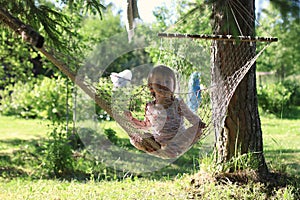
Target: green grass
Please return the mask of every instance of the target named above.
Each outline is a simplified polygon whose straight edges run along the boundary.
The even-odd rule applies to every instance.
[[[300,119],[296,120],[271,118],[262,117],[262,125],[264,145],[264,152],[268,163],[270,167],[279,170],[284,170],[291,174],[296,175],[300,173]]]
[[[107,181],[95,182],[91,181],[87,182],[65,181],[51,180],[36,180],[32,181],[16,179],[5,183],[4,182],[0,183],[0,187],[1,191],[0,195],[0,199],[30,199],[34,200],[39,199],[59,199],[63,200],[82,199],[145,199],[157,199],[157,197],[162,197],[159,199],[185,199],[186,195],[185,188],[189,185],[184,179],[180,178],[173,181],[156,181],[143,179],[139,179],[134,181],[130,179],[125,179],[121,181]]]
[[[47,125],[51,123],[49,121],[41,120],[27,119],[27,120],[19,118],[13,117],[1,116],[0,114],[0,127],[1,125],[0,132],[0,140],[19,139],[23,140],[36,139],[41,137],[45,137],[47,132],[49,131],[49,129]]]
[[[50,130],[48,125],[51,123],[49,121],[32,119],[25,119],[13,117],[1,116],[0,114],[0,154],[7,153],[12,153],[17,150],[21,148],[25,148],[29,147],[32,141],[36,141],[42,138],[45,138],[47,134]]]
[[[249,183],[245,185],[240,185],[235,183],[231,183],[216,185],[208,179],[207,183],[198,185],[196,189],[191,187],[191,182],[195,173],[199,172],[199,160],[197,160],[199,153],[204,156],[212,149],[212,144],[210,140],[200,148],[199,144],[171,165],[157,172],[139,175],[132,175],[127,177],[125,172],[118,174],[118,178],[113,178],[106,176],[103,178],[89,177],[92,179],[75,179],[67,181],[56,179],[51,179],[39,178],[38,174],[34,175],[40,168],[36,168],[39,159],[34,156],[38,156],[38,151],[50,129],[48,126],[49,122],[40,120],[29,120],[0,116],[0,199],[8,200],[13,199],[186,199],[189,197],[197,198],[197,194],[202,194],[201,198],[222,199],[265,199],[269,197],[270,193],[273,199],[294,199],[295,188],[288,186],[273,188],[268,193],[264,186],[258,183]],[[298,176],[299,181],[300,165],[300,128],[299,130],[300,119],[293,119],[293,120],[273,118],[269,116],[261,117],[264,142],[264,150],[269,169],[287,173],[291,176]],[[107,122],[100,125],[103,129],[110,128],[116,129],[118,133],[118,137],[129,140],[126,133],[122,132],[120,127],[113,122]],[[37,154],[32,155],[32,152],[37,152]]]

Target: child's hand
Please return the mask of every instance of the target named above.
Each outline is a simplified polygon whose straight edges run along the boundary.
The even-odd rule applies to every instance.
[[[202,129],[203,129],[207,127],[205,123],[201,121],[199,123],[199,127],[197,128]]]
[[[127,119],[131,120],[133,117],[132,118],[132,113],[129,111],[124,111],[124,115],[125,115]]]
[[[196,143],[200,138],[201,137],[203,133],[203,129],[207,127],[205,123],[200,120],[199,123],[197,132],[193,141],[192,144]]]

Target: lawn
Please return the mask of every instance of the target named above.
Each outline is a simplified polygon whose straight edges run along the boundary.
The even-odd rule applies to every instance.
[[[264,150],[265,154],[269,167],[278,169],[285,168],[284,170],[290,174],[299,175],[300,173],[300,120],[274,119],[266,118],[262,118],[262,122],[263,124],[262,128],[264,136]]]
[[[16,139],[25,140],[36,139],[41,137],[45,137],[47,132],[49,129],[48,124],[49,126],[50,122],[45,120],[39,120],[27,119],[27,120],[19,118],[13,117],[1,116],[0,114],[0,130],[1,134],[0,136],[0,140],[5,140]]]
[[[195,174],[200,171],[198,158],[200,146],[196,146],[184,156],[169,166],[157,172],[135,175],[126,176],[126,172],[116,178],[105,176],[101,178],[92,176],[88,179],[81,180],[77,179],[66,180],[42,178],[35,174],[37,170],[32,164],[34,159],[30,153],[30,151],[42,144],[50,130],[49,126],[50,122],[41,120],[29,120],[0,116],[0,199],[93,199],[186,199],[190,197],[196,198],[191,183]],[[276,171],[285,172],[291,177],[299,179],[300,169],[300,119],[279,119],[266,116],[261,118],[264,137],[264,150],[267,162],[270,169]],[[223,199],[265,199],[270,197],[270,191],[266,193],[266,188],[258,183],[249,183],[245,185],[240,185],[235,183],[215,185],[213,182],[198,186],[197,191],[201,190],[202,198]],[[293,186],[281,186],[283,187],[272,188],[271,197],[275,199],[296,199],[295,194],[300,195]],[[104,128],[112,127],[119,128],[113,122],[100,125]],[[119,133],[118,136],[126,138],[125,134]],[[210,141],[207,146],[211,145]]]

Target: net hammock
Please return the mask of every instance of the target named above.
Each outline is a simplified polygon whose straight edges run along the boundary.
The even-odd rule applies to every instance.
[[[226,117],[228,106],[235,91],[238,86],[262,52],[268,47],[271,42],[278,41],[275,38],[244,36],[233,13],[234,18],[241,33],[241,36],[225,35],[210,35],[167,33],[162,33],[158,34],[159,40],[152,36],[152,41],[139,47],[140,43],[131,43],[138,48],[153,48],[158,50],[158,59],[154,65],[161,64],[170,67],[176,72],[177,84],[175,94],[177,98],[182,99],[201,93],[202,99],[198,106],[197,114],[207,125],[203,131],[200,139],[212,132],[213,128],[218,129],[223,128],[224,121]],[[100,95],[109,101],[112,109],[113,118],[124,128],[130,138],[133,145],[137,148],[149,154],[164,158],[175,158],[181,155],[191,148],[194,143],[192,138],[195,138],[196,133],[188,138],[179,133],[170,142],[170,144],[178,144],[185,140],[184,146],[180,148],[176,145],[165,148],[155,139],[149,130],[143,130],[134,126],[124,115],[124,110],[128,110],[132,111],[135,117],[142,120],[144,113],[142,111],[145,106],[146,102],[151,100],[145,81],[152,67],[145,64],[141,70],[137,70],[138,78],[130,83],[135,86],[140,86],[141,89],[121,89],[112,93],[104,92],[107,85],[103,84],[104,88],[95,86],[96,90],[101,91]],[[195,71],[201,73],[201,89],[195,93],[190,93],[187,85],[188,77]],[[266,42],[261,49],[257,49],[256,42]],[[106,59],[94,63],[102,63],[102,66],[108,66]],[[221,62],[224,69],[216,70],[215,65],[220,65]],[[233,12],[232,6],[237,6],[233,1],[226,1],[233,3],[229,5],[232,12]],[[100,47],[106,50],[111,46],[111,44]],[[210,51],[214,53],[214,58],[210,58]],[[97,57],[104,53],[100,50]],[[210,76],[212,72],[215,76]],[[139,107],[134,105],[139,103]],[[177,125],[173,125],[175,130]],[[221,132],[216,129],[216,133]],[[139,41],[138,37],[134,40]],[[109,94],[105,97],[104,93]],[[143,80],[142,82],[137,83],[138,81]],[[217,107],[211,107],[217,104]],[[102,74],[106,73],[105,69]],[[225,62],[228,66],[224,66]]]
[[[206,40],[197,40],[185,34],[169,34],[163,33],[153,37],[149,43],[144,44],[132,42],[130,49],[136,49],[143,48],[156,49],[158,56],[156,63],[147,63],[131,68],[133,77],[129,86],[113,90],[112,85],[108,86],[107,82],[109,79],[107,70],[115,58],[104,58],[98,55],[103,55],[103,49],[107,52],[107,48],[114,46],[109,42],[97,48],[98,52],[93,55],[86,66],[77,76],[78,82],[86,82],[95,92],[105,104],[104,109],[109,111],[110,114],[116,121],[126,132],[136,147],[151,155],[157,156],[163,158],[175,158],[181,155],[191,148],[194,143],[193,139],[197,133],[187,138],[182,133],[180,137],[174,137],[173,143],[180,143],[185,140],[185,146],[180,148],[173,146],[169,148],[162,148],[161,144],[157,142],[149,130],[143,130],[135,127],[124,114],[124,111],[131,111],[135,118],[143,120],[146,103],[152,100],[147,83],[147,77],[153,66],[160,64],[170,67],[175,71],[176,77],[176,90],[174,94],[176,97],[185,101],[192,96],[201,93],[201,100],[198,104],[197,114],[206,125],[199,139],[203,138],[213,131],[213,127],[222,127],[225,118],[228,105],[238,85],[259,56],[270,43],[274,39],[266,38],[261,38],[241,37],[233,39],[232,36],[204,36]],[[220,79],[211,81],[211,64],[210,56],[211,40],[219,46],[219,51],[223,51],[221,61],[229,63],[232,70],[224,70],[222,75],[214,76]],[[197,93],[189,92],[188,83],[189,78],[195,71],[200,73],[201,88]],[[268,43],[255,54],[255,40],[268,41]],[[216,109],[212,109],[213,101],[223,102]],[[123,38],[119,36],[113,39],[113,43],[119,44]],[[85,73],[86,71],[99,71],[98,75]],[[91,70],[94,66],[99,66],[99,62],[104,67]],[[129,51],[121,48],[119,54],[123,54]],[[195,35],[201,39],[202,36]]]
[[[190,140],[186,143],[185,148],[177,149],[162,148],[160,144],[152,137],[144,131],[133,126],[124,114],[124,110],[130,110],[136,118],[142,118],[144,114],[143,109],[146,103],[152,99],[150,95],[145,81],[151,69],[157,64],[162,64],[172,68],[176,74],[177,89],[175,92],[175,97],[186,100],[188,96],[197,95],[188,91],[188,77],[194,72],[200,72],[201,76],[200,80],[201,86],[199,91],[201,94],[201,100],[198,104],[197,114],[206,125],[200,139],[206,136],[216,128],[221,128],[224,121],[229,103],[237,87],[261,53],[276,39],[272,38],[243,36],[183,34],[172,33],[150,34],[148,39],[139,37],[138,32],[130,43],[123,44],[128,39],[126,34],[113,36],[110,40],[99,45],[83,66],[75,73],[63,62],[58,58],[62,55],[53,48],[45,46],[41,47],[40,43],[36,46],[36,42],[30,37],[34,32],[26,26],[23,26],[21,22],[7,13],[0,13],[7,18],[14,19],[9,22],[9,27],[20,34],[29,36],[27,41],[31,43],[76,84],[104,110],[115,119],[118,124],[125,130],[129,137],[141,146],[147,154],[166,159],[166,158],[173,159],[181,155],[191,148],[194,143]],[[131,68],[133,75],[130,87],[117,90],[113,90],[112,85],[107,83],[110,72],[106,71],[120,55],[124,55],[137,49],[155,49],[158,56],[156,63],[146,63],[140,66]],[[124,157],[129,164],[133,159],[131,154],[121,153],[109,146],[109,157],[117,153],[116,157]],[[101,146],[100,151],[111,144],[105,140],[93,138],[91,143]],[[221,70],[217,70],[213,67],[216,62],[230,63],[230,70],[225,68]],[[261,49],[257,49],[256,42],[265,42]],[[215,52],[215,58],[211,58],[211,52],[216,51],[217,48],[219,52]],[[215,102],[220,102],[217,108],[212,106]],[[99,151],[99,148],[91,148],[92,151]],[[187,138],[176,138],[176,142]],[[213,76],[214,80],[211,79],[211,73],[218,74]],[[144,157],[142,163],[150,157]],[[134,158],[135,162],[139,158]]]

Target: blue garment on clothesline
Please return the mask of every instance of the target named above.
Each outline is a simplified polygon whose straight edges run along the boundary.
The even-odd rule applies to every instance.
[[[188,88],[187,103],[188,107],[195,113],[196,113],[199,106],[201,102],[201,95],[200,80],[200,76],[201,76],[200,72],[193,72],[190,76],[188,84]]]

